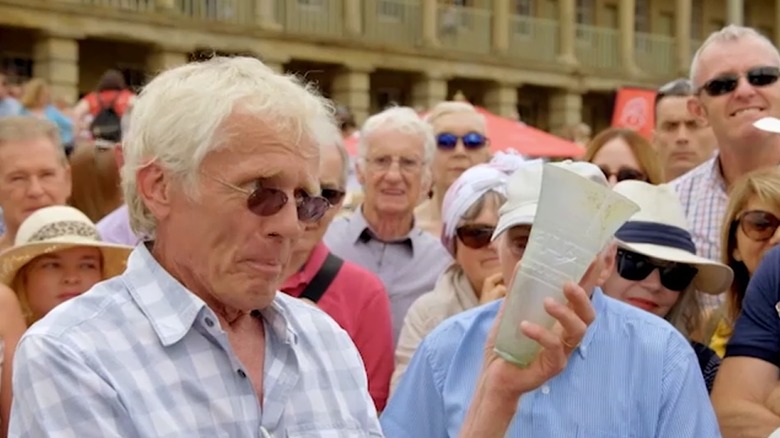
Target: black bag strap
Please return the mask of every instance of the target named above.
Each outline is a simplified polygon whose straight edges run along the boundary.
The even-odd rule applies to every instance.
[[[343,264],[343,260],[337,256],[329,252],[324,262],[318,271],[299,297],[307,299],[315,303],[317,303],[331,284]]]

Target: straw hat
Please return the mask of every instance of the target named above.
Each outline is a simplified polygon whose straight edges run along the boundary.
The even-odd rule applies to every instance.
[[[110,278],[124,272],[128,256],[133,248],[129,246],[106,243],[101,241],[96,227],[85,214],[75,208],[67,206],[51,206],[37,210],[22,223],[16,236],[14,246],[0,253],[0,282],[10,287],[19,270],[36,257],[70,248],[86,246],[100,249],[103,256],[103,278]]]
[[[716,295],[725,291],[731,284],[734,272],[726,265],[696,255],[696,247],[688,230],[688,223],[682,206],[675,192],[668,184],[654,185],[639,181],[627,180],[615,185],[613,190],[623,195],[640,206],[640,210],[614,234],[618,241],[618,246],[639,254],[660,260],[689,264],[697,268],[698,272],[693,281],[695,288],[703,292]]]

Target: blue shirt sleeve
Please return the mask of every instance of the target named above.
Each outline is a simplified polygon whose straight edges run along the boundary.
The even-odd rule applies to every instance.
[[[695,353],[688,343],[680,337],[672,337],[665,354],[663,378],[661,382],[662,394],[661,407],[656,437],[694,438],[711,437],[716,438],[721,436],[715,414],[704,382],[698,360]]]
[[[776,307],[780,298],[780,246],[767,253],[759,267],[754,274],[749,283],[743,303],[742,312],[736,322],[732,336],[727,345],[725,357],[740,356],[757,358],[773,364],[780,367],[780,316]]]
[[[436,370],[431,355],[430,336],[424,339],[413,356],[399,384],[382,414],[380,420],[381,425],[386,438],[427,438],[446,437],[447,423],[442,396],[442,379],[436,375]]]

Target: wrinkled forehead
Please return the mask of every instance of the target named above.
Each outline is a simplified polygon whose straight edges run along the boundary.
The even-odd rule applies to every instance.
[[[715,41],[706,46],[698,58],[698,67],[694,81],[694,86],[699,87],[709,80],[724,74],[740,74],[752,68],[764,66],[780,66],[780,56],[775,48],[768,41],[752,36],[746,36],[737,40],[721,41]]]

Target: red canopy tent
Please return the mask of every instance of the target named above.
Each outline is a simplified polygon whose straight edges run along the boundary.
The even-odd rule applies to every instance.
[[[487,128],[487,135],[490,140],[490,148],[492,153],[513,149],[527,157],[542,157],[557,158],[578,157],[584,153],[584,148],[577,144],[558,137],[541,130],[531,127],[521,122],[496,115],[481,107],[475,107],[479,113],[483,114],[486,120]],[[358,134],[345,138],[347,149],[352,156],[357,155]]]

